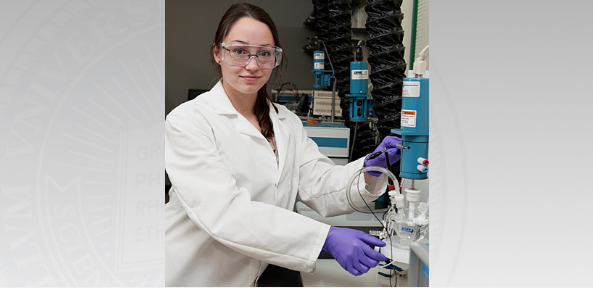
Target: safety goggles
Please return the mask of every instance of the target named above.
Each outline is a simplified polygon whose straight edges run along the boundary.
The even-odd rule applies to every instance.
[[[234,43],[230,44],[222,42],[221,45],[221,57],[223,61],[232,66],[246,66],[254,56],[260,68],[265,68],[269,69],[277,67],[280,63],[282,58],[282,49],[278,47],[274,46],[251,45]]]

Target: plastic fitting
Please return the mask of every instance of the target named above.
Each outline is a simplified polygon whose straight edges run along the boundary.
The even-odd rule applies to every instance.
[[[419,157],[417,160],[418,164],[424,165],[428,165],[429,163],[430,162],[426,159],[422,157]]]

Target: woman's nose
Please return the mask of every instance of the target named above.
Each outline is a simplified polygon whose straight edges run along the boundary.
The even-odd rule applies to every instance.
[[[259,70],[259,65],[256,56],[251,56],[248,60],[248,62],[245,68],[248,70],[253,71]]]

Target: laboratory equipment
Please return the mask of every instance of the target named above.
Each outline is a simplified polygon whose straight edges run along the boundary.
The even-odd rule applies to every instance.
[[[350,62],[350,94],[345,94],[350,100],[349,115],[352,122],[364,122],[371,116],[374,103],[370,94],[368,94],[369,65],[367,61],[363,61],[362,48],[362,41],[359,40],[356,51],[356,61]]]
[[[426,73],[426,64],[425,60],[428,47],[427,45],[419,55],[414,64],[414,70],[415,78],[405,78],[404,81],[401,118],[401,129],[392,129],[392,133],[394,133],[402,136],[402,142],[401,177],[411,179],[426,179],[428,170],[428,149],[429,127],[429,79],[422,76]]]
[[[416,262],[412,268],[412,261],[417,261],[418,257],[422,258],[422,266],[419,273],[423,276],[414,275],[416,282],[410,282],[411,285],[428,285],[428,262],[423,260],[428,259],[428,247],[422,252],[414,251],[410,252],[411,247],[417,250],[418,241],[423,241],[428,234],[429,222],[429,203],[420,201],[420,189],[415,188],[415,181],[427,179],[428,173],[429,103],[429,79],[422,77],[426,72],[426,65],[425,60],[428,45],[419,55],[414,64],[414,72],[415,78],[405,78],[404,82],[401,118],[401,129],[392,129],[392,133],[402,135],[400,169],[400,174],[402,181],[411,181],[411,187],[404,189],[404,194],[392,192],[388,193],[392,204],[385,219],[386,226],[382,234],[384,240],[388,242],[388,248],[381,251],[386,255],[406,253],[410,256],[402,261],[391,258],[391,262],[384,265],[404,271],[409,268],[408,272],[418,267]],[[377,284],[385,283],[387,277],[391,281],[392,274],[384,274],[377,275]],[[421,257],[419,253],[425,253]]]
[[[325,87],[330,85],[331,79],[334,79],[331,92],[330,119],[331,122],[334,122],[334,118],[336,114],[335,108],[336,104],[336,88],[337,82],[334,76],[334,68],[330,59],[329,63],[332,70],[325,70],[325,63],[324,65],[325,54],[321,48],[322,44],[326,53],[328,53],[325,44],[322,40],[318,40],[318,50],[314,51],[314,69],[310,71],[315,73],[315,81],[314,88],[320,88]]]
[[[326,91],[314,90],[312,93],[313,97],[312,102],[313,100],[312,111],[312,115],[317,116],[332,116],[332,101],[334,108],[334,115],[338,117],[342,116],[342,110],[340,106],[340,99],[334,97],[334,93],[331,91]]]
[[[308,137],[312,139],[318,146],[320,152],[331,159],[336,165],[344,165],[348,163],[348,159],[350,134],[350,129],[340,123],[334,123],[324,122],[316,124],[310,124],[303,120],[303,125]]]
[[[421,204],[423,209],[416,211],[416,206],[419,199],[420,190],[415,188],[414,181],[427,178],[428,166],[429,111],[429,79],[423,77],[426,71],[425,53],[429,47],[427,45],[419,55],[414,64],[414,70],[415,78],[405,78],[404,83],[401,122],[401,129],[392,129],[392,132],[402,136],[400,168],[400,177],[411,180],[411,188],[406,190],[406,198],[409,205],[407,219],[401,221],[394,217],[390,217],[388,221],[394,225],[391,232],[396,234],[396,245],[400,248],[408,248],[411,241],[416,241],[423,238],[424,229],[428,228],[428,203]],[[399,207],[391,207],[397,209]]]
[[[418,209],[415,208],[419,199],[420,190],[412,189],[405,189],[405,194],[398,194],[397,199],[389,193],[391,200],[396,209],[390,209],[388,215],[386,223],[387,237],[389,237],[392,244],[397,248],[407,250],[412,242],[424,239],[428,228],[428,204],[424,202],[418,204]],[[408,209],[404,204],[404,196],[408,203]]]
[[[330,79],[333,75],[333,71],[324,69],[325,67],[324,63],[325,55],[324,51],[318,50],[313,52],[314,63],[313,70],[311,70],[315,76],[315,81],[314,88],[319,88],[326,87],[330,86]]]
[[[401,176],[410,179],[426,179],[428,170],[428,159],[429,117],[429,79],[425,78],[405,78],[404,82],[402,106],[401,119],[401,129],[393,129],[392,132],[402,136],[402,143]]]
[[[310,104],[313,100],[313,90],[298,90],[298,95],[294,90],[290,89],[271,89],[271,96],[274,103],[283,104],[294,102],[299,102],[299,106],[301,106],[301,102],[303,101],[303,97],[308,97],[308,101]]]

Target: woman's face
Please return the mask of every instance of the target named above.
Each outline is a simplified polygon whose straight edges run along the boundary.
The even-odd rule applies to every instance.
[[[223,78],[223,85],[226,91],[236,94],[249,95],[257,94],[257,92],[268,80],[272,72],[273,68],[260,68],[255,58],[252,58],[247,65],[241,66],[232,66],[222,60],[220,56],[220,50],[214,49],[215,59],[221,67]],[[234,23],[226,36],[223,40],[224,43],[229,44],[269,45],[275,47],[274,39],[270,29],[266,24],[249,17],[243,17]],[[221,43],[215,43],[217,46]],[[257,52],[249,52],[254,54]]]

